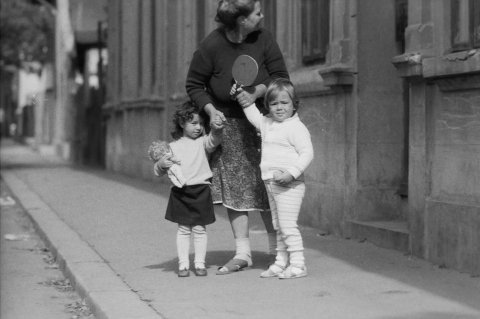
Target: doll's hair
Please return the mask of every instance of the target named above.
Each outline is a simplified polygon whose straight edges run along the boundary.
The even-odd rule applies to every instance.
[[[299,106],[299,101],[295,92],[295,89],[292,82],[285,78],[277,78],[270,83],[265,94],[264,101],[265,109],[270,112],[269,104],[274,98],[278,96],[279,92],[286,91],[290,97],[292,101],[294,109],[294,113],[298,110]]]
[[[254,11],[255,7],[255,3],[260,0],[221,0],[218,2],[217,13],[214,21],[221,23],[226,29],[231,30],[236,29],[237,25],[237,19],[242,16],[246,17],[250,15]]]
[[[176,140],[183,136],[183,130],[182,125],[192,120],[195,114],[198,114],[201,120],[203,117],[199,109],[191,100],[177,106],[175,113],[173,115],[173,120],[172,120],[174,128],[170,135]]]

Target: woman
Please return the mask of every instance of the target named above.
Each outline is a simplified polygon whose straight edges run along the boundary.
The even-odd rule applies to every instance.
[[[260,211],[268,234],[269,242],[269,253],[275,258],[276,237],[268,204],[268,199],[259,169],[260,157],[260,139],[255,129],[246,119],[241,107],[230,95],[230,90],[234,82],[232,75],[232,65],[237,57],[244,54],[249,55],[255,59],[259,67],[258,75],[251,87],[243,88],[249,94],[244,94],[242,103],[252,104],[265,94],[267,85],[275,78],[289,78],[282,54],[271,33],[259,26],[263,18],[260,1],[251,0],[221,0],[218,5],[216,19],[220,26],[206,37],[194,54],[187,77],[186,88],[191,99],[208,114],[211,122],[220,120],[226,123],[223,133],[223,143],[212,156],[211,163],[213,174],[213,199],[215,203],[222,203],[226,207],[236,244],[236,255],[218,270],[217,274],[228,274],[242,269],[252,264],[248,226],[248,212],[253,211]],[[258,100],[257,105],[263,105]]]

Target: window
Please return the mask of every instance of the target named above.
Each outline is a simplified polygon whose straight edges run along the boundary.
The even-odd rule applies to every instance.
[[[197,11],[197,23],[196,27],[197,33],[197,39],[196,37],[197,44],[201,42],[206,35],[205,33],[206,23],[205,19],[207,18],[205,17],[206,11],[206,1],[204,0],[197,0],[196,13]]]
[[[451,12],[452,16],[451,21],[451,35],[452,47],[454,51],[464,50],[474,48],[480,48],[480,1],[476,0],[451,0]]]
[[[408,0],[395,0],[395,17],[396,41],[399,53],[403,53],[405,50],[405,30],[408,25]]]
[[[261,0],[262,7],[262,11],[265,17],[263,21],[264,27],[272,33],[275,38],[276,36],[276,12],[277,8],[276,4],[276,0]]]
[[[305,64],[308,64],[325,61],[326,54],[328,49],[329,37],[329,13],[330,5],[329,0],[302,0],[301,4],[302,24],[302,59]]]

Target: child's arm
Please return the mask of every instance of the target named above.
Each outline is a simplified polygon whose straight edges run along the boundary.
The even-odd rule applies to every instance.
[[[243,88],[237,88],[235,84],[234,84],[231,89],[230,94],[236,98],[239,103],[242,107],[245,114],[250,123],[258,130],[260,130],[261,122],[263,118],[263,116],[258,109],[254,103],[250,105],[248,105],[244,107],[238,100],[238,98],[240,93],[244,92]]]
[[[222,142],[222,133],[224,126],[224,125],[223,121],[215,121],[210,124],[211,129],[209,134],[208,135],[204,137],[204,146],[205,150],[209,153],[213,152],[218,145]]]
[[[173,160],[172,161],[172,156],[171,154],[167,154],[162,157],[162,158],[155,162],[154,167],[154,174],[157,176],[162,176],[167,173],[168,170],[172,165],[178,163]]]
[[[313,159],[314,154],[313,147],[310,134],[306,126],[302,124],[302,125],[297,127],[291,133],[291,142],[299,155],[299,157],[296,163],[292,163],[292,166],[286,170],[295,178],[295,179],[299,177],[306,169],[310,164]]]

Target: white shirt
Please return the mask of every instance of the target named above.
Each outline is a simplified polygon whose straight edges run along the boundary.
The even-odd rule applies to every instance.
[[[210,184],[210,180],[212,177],[212,172],[209,166],[207,154],[213,152],[216,146],[220,144],[220,137],[210,134],[208,135],[202,136],[196,139],[195,140],[187,137],[183,137],[169,144],[175,157],[181,162],[179,165],[185,179],[186,185]]]
[[[271,117],[262,115],[255,105],[255,104],[243,109],[248,119],[260,132],[262,139],[262,153],[260,166],[263,180],[273,179],[273,172],[277,170],[289,172],[296,180],[303,180],[303,173],[313,159],[313,147],[310,134],[306,126],[300,120],[297,114],[282,122],[274,121]]]

